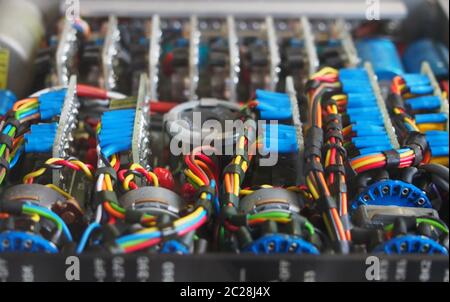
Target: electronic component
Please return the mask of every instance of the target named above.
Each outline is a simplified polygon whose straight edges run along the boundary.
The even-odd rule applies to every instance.
[[[35,3],[23,0],[19,1],[8,0],[0,2],[0,65],[3,67],[0,70],[0,89],[8,89],[15,93],[19,97],[24,97],[30,88],[32,79],[33,62],[36,51],[44,33],[43,15]],[[21,22],[17,23],[17,20],[27,20],[27,22]]]
[[[4,116],[11,108],[12,110],[13,105],[16,101],[17,99],[15,95],[15,94],[8,90],[0,90],[0,116]]]
[[[431,69],[437,78],[444,79],[448,79],[449,63],[449,51],[447,47],[441,43],[427,39],[423,39],[414,42],[407,47],[403,55],[403,62],[407,72],[412,73],[421,73],[423,62],[429,62]]]
[[[404,72],[403,66],[395,45],[390,39],[384,38],[365,38],[356,42],[356,46],[358,55],[361,59],[362,64],[369,62],[373,65],[374,72],[380,80],[390,80],[398,75],[402,75]]]

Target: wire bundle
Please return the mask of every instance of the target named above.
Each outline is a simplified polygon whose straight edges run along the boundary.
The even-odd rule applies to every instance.
[[[185,174],[191,182],[197,187],[198,199],[195,205],[195,209],[189,214],[174,221],[170,227],[166,226],[162,227],[157,225],[149,228],[146,228],[135,233],[118,238],[115,242],[120,249],[125,253],[130,253],[151,247],[163,242],[167,238],[175,236],[182,237],[189,233],[194,232],[208,221],[208,216],[211,215],[212,203],[217,200],[216,197],[217,188],[216,181],[218,176],[216,167],[211,159],[200,152],[211,147],[200,147],[193,150],[193,152],[185,157],[185,161],[188,168],[185,170]]]
[[[411,132],[416,131],[424,133],[430,146],[431,154],[431,162],[438,163],[448,166],[449,145],[447,124],[448,126],[448,113],[441,112],[442,104],[441,96],[434,95],[434,89],[428,76],[424,74],[406,74],[395,78],[394,79],[391,86],[391,93],[397,97],[394,101],[393,111],[403,122],[404,128],[399,130],[405,132]]]
[[[324,68],[315,74],[314,74],[308,84],[309,121],[306,132],[305,151],[306,165],[305,169],[306,183],[314,199],[317,203],[317,207],[321,213],[330,237],[336,245],[336,249],[342,253],[348,253],[349,251],[347,234],[338,210],[336,199],[342,196],[331,190],[323,168],[323,154],[324,140],[323,121],[326,110],[330,109],[332,112],[336,112],[337,103],[332,98],[332,96],[341,94],[341,86],[337,79],[337,70],[330,68]],[[338,129],[339,125],[332,120],[340,119],[337,115],[330,119],[325,119],[325,125],[332,121]],[[330,151],[339,153],[340,146],[336,142]],[[327,140],[340,135],[328,135],[329,128],[325,134]],[[345,196],[343,201],[347,202]]]

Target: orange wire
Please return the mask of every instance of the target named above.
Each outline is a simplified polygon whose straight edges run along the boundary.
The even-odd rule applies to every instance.
[[[119,212],[112,208],[108,202],[104,202],[103,205],[106,211],[112,215],[118,218],[123,219],[125,218],[125,215]]]
[[[13,111],[17,111],[20,106],[28,102],[32,101],[36,101],[38,99],[36,98],[26,98],[28,99],[24,99],[17,102],[13,105]]]

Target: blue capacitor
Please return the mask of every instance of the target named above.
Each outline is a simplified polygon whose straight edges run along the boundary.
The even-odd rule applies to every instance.
[[[404,71],[401,60],[398,54],[395,44],[390,39],[384,38],[368,38],[357,41],[356,46],[359,57],[362,59],[362,63],[369,62],[371,63],[376,74],[380,80],[390,80],[398,75],[402,75]]]
[[[438,77],[448,77],[449,63],[449,51],[447,47],[443,44],[439,42],[434,41],[430,39],[422,39],[413,43],[407,47],[404,53],[403,58],[403,62],[407,71],[415,73],[420,73],[424,61],[428,62],[434,74]]]

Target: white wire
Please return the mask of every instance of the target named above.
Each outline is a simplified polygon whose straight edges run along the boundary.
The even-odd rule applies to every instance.
[[[67,88],[67,86],[54,86],[56,87],[46,88],[41,90],[37,92],[36,92],[30,96],[30,98],[34,98],[38,97],[43,94],[52,91],[61,90],[59,89]]]
[[[108,98],[113,99],[123,99],[127,98],[127,96],[121,93],[117,92],[108,91],[107,94]]]
[[[103,209],[102,205],[101,204],[97,207],[96,214],[95,222],[99,223],[101,222]]]
[[[101,192],[102,190],[102,186],[104,179],[105,174],[104,176],[104,174],[100,174],[97,181],[96,186],[96,190],[97,192]]]

